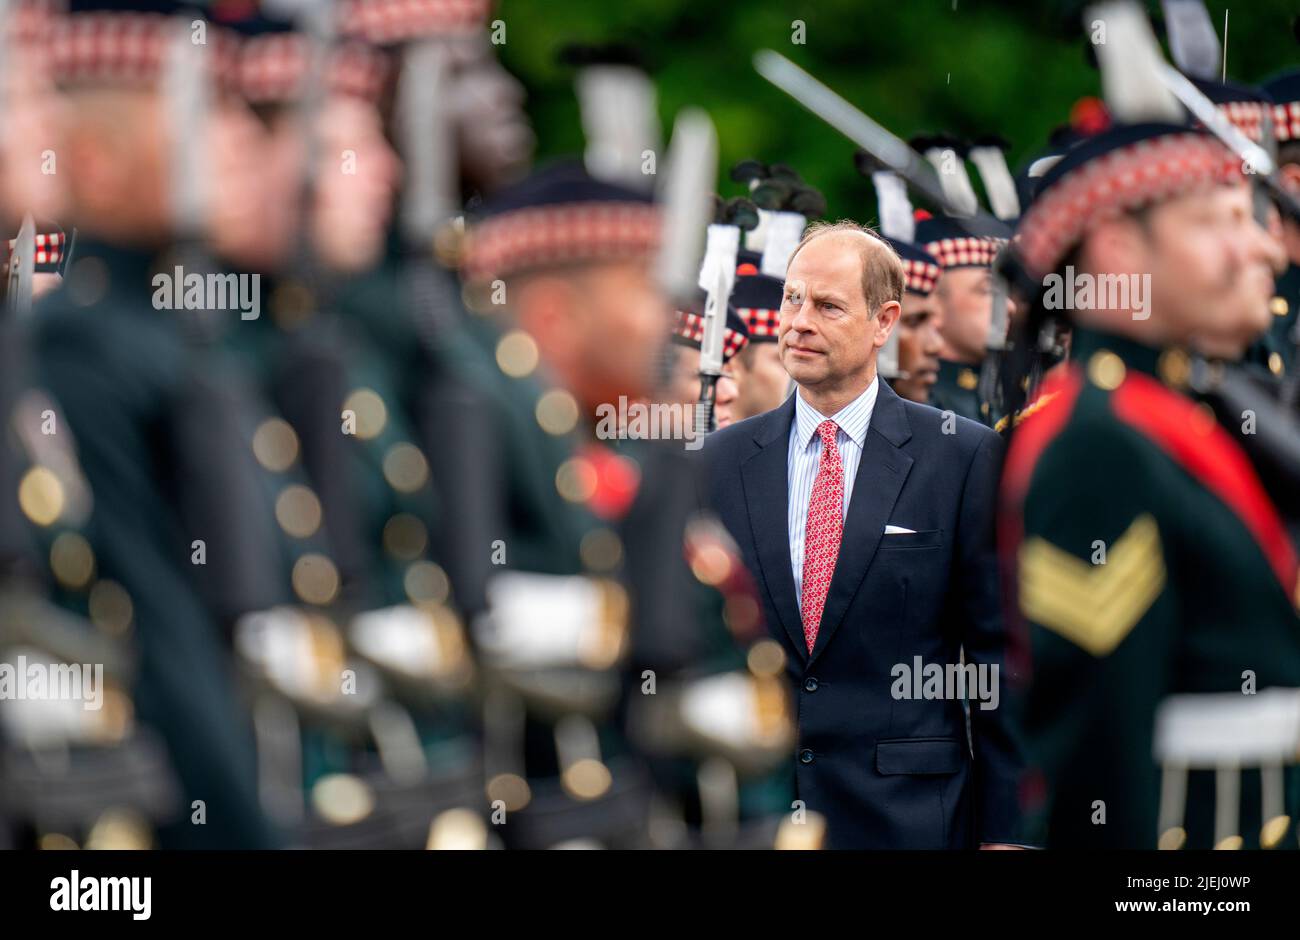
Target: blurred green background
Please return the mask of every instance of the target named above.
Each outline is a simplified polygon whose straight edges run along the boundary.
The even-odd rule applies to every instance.
[[[1052,128],[1068,119],[1070,105],[1082,96],[1100,94],[1098,73],[1090,63],[1082,23],[1084,3],[1071,0],[671,0],[498,0],[495,16],[506,23],[507,37],[500,58],[528,89],[528,109],[539,136],[539,158],[580,152],[583,144],[570,67],[556,63],[557,52],[568,43],[630,43],[644,54],[658,86],[660,112],[667,135],[675,111],[691,103],[706,108],[718,128],[721,149],[719,193],[733,196],[742,190],[724,176],[731,165],[745,157],[790,164],[827,195],[830,216],[868,219],[874,212],[870,184],[852,168],[853,145],[760,78],[750,65],[753,51],[767,46],[790,57],[901,137],[947,130],[967,139],[995,132],[1010,141],[1012,169],[1043,146]],[[1228,77],[1251,83],[1300,62],[1293,22],[1300,8],[1295,0],[1232,0],[1206,3],[1222,41],[1225,8],[1229,11],[1226,49]],[[793,20],[806,23],[806,45],[791,44]],[[1160,21],[1158,1],[1147,5]]]

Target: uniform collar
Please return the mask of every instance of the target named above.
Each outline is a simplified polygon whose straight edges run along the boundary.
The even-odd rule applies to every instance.
[[[964,391],[973,392],[978,384],[979,370],[980,366],[940,359],[937,377],[937,383],[948,387],[960,389]]]
[[[104,281],[98,285],[100,295],[150,293],[154,290],[153,278],[156,273],[170,270],[167,260],[154,249],[109,243],[79,233],[70,258],[67,276],[73,284],[80,277],[98,280],[102,275]]]
[[[1119,357],[1127,371],[1135,370],[1157,378],[1161,377],[1159,366],[1162,350],[1151,347],[1129,338],[1088,328],[1075,327],[1071,343],[1071,359],[1086,365],[1095,354],[1104,351]]]

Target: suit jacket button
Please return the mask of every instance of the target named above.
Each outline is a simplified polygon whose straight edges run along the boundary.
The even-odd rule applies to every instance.
[[[799,756],[800,761],[805,764],[811,764],[814,760],[814,754],[810,749],[806,749],[801,750]]]
[[[818,680],[813,677],[806,678],[803,686],[805,691],[810,693],[816,691],[819,686]]]

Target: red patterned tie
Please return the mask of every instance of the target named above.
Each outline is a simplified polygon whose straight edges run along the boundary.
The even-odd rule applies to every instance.
[[[801,614],[809,654],[814,649],[823,610],[841,542],[843,523],[844,471],[836,440],[838,425],[827,419],[816,428],[822,442],[818,472],[813,484],[806,523],[801,598]]]

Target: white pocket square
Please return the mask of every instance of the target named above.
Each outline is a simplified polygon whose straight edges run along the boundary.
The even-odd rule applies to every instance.
[[[887,524],[884,529],[884,535],[905,534],[915,534],[915,530],[903,527]]]

